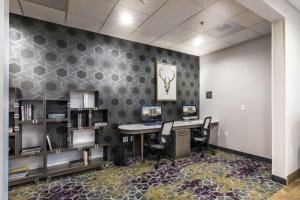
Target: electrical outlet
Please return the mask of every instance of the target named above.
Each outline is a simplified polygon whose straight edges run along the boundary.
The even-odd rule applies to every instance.
[[[129,142],[128,141],[128,136],[126,136],[121,139],[123,139],[123,143]]]

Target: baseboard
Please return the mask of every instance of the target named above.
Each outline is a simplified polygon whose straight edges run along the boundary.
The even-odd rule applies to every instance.
[[[221,150],[227,152],[243,156],[249,158],[258,160],[268,163],[272,163],[272,160],[268,158],[263,157],[251,154],[250,154],[243,152],[227,148],[218,146],[216,145],[209,144],[210,147],[212,148]]]
[[[293,182],[298,178],[300,177],[300,169],[297,170],[287,176],[287,185],[291,184]]]
[[[285,185],[287,185],[287,183],[286,179],[280,177],[272,174],[271,178],[272,180],[272,181]]]

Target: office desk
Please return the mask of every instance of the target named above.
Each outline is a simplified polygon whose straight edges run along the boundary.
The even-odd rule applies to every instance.
[[[126,125],[122,125],[118,126],[118,128],[121,134],[134,136],[136,135],[140,135],[141,139],[141,156],[142,162],[144,159],[144,134],[159,132],[161,129],[161,125],[151,125],[147,126],[143,124],[128,124]],[[189,121],[174,121],[173,130],[185,129],[198,128],[202,126],[203,124],[203,120],[193,120]],[[211,125],[217,125],[218,123],[218,121],[214,121],[214,119],[211,123]]]

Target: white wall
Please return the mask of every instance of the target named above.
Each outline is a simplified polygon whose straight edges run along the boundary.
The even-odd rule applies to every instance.
[[[285,55],[286,87],[286,143],[287,175],[295,171],[300,168],[300,75],[300,14],[297,14],[295,17],[287,18],[285,24],[285,39],[286,44],[285,48],[286,50]]]
[[[8,0],[0,0],[0,112],[0,129],[1,127],[0,136],[0,199],[8,199],[8,101],[8,70],[8,61],[9,57],[8,52],[9,47],[8,44],[9,39],[8,32],[9,28],[8,17]]]
[[[216,133],[212,133],[212,143],[224,147],[268,158],[271,158],[271,63],[271,36],[267,36],[257,39],[201,57],[200,58],[200,118],[210,115],[219,120],[219,135]],[[213,91],[213,99],[205,99],[205,91]],[[245,110],[240,109],[244,104]]]
[[[280,177],[286,178],[290,174],[294,172],[300,168],[300,76],[299,78],[300,72],[300,15],[299,11],[292,7],[287,1],[283,0],[262,0],[282,15],[285,19],[285,25],[284,29],[285,39],[285,79],[280,83],[285,85],[285,96],[283,97],[285,101],[284,110],[285,108],[285,121],[281,123],[285,123],[285,137],[279,136],[278,141],[282,140],[282,142],[278,142],[276,145],[280,146],[285,141],[285,160],[280,161],[286,163],[285,171],[285,175]],[[273,168],[278,166],[272,166]]]
[[[284,37],[284,20],[280,20],[276,22],[273,22],[272,27],[272,174],[280,177],[285,178],[286,176],[286,145],[285,128],[286,130],[285,121],[285,84],[285,60],[284,51],[285,53],[284,44],[285,46]]]

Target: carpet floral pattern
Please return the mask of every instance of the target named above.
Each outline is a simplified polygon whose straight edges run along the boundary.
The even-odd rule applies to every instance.
[[[129,166],[125,167],[116,167],[111,164],[107,166],[104,170],[88,172],[78,175],[54,179],[49,182],[43,181],[38,184],[29,184],[10,188],[9,195],[10,199],[18,200],[37,199],[46,200],[69,199],[132,199],[202,199],[237,200],[241,199],[254,200],[267,199],[283,187],[283,186],[271,180],[271,164],[228,153],[217,151],[216,155],[207,154],[202,159],[198,153],[192,153],[190,157],[181,159],[176,161],[176,166],[172,166],[167,161],[156,171],[153,166],[154,161],[148,160],[144,163],[131,160]]]

